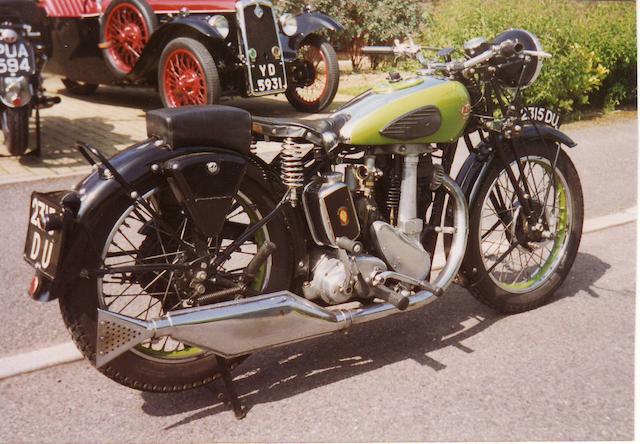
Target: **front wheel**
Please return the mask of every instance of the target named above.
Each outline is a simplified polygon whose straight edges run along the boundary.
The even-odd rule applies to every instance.
[[[190,219],[184,213],[167,185],[157,181],[140,190],[147,206],[117,196],[107,201],[85,225],[87,238],[76,237],[69,251],[70,262],[64,266],[65,288],[60,299],[61,312],[76,344],[88,360],[95,362],[98,308],[140,319],[149,320],[192,305],[193,292],[192,275],[202,270],[202,248],[209,250],[205,258],[214,257],[253,224],[274,209],[275,205],[265,186],[245,176],[229,210],[221,232],[213,238],[203,239]],[[216,355],[165,336],[145,341],[99,369],[120,384],[147,391],[166,392],[193,388],[210,382],[218,373]],[[207,270],[208,277],[201,284],[207,295],[233,285],[220,283],[236,282],[241,278],[243,270],[264,242],[274,242],[278,248],[261,267],[251,285],[253,292],[264,293],[289,289],[293,265],[285,221],[279,215],[248,240],[215,270]],[[167,269],[168,263],[175,266],[194,265],[194,269]],[[237,358],[231,364],[236,365],[243,358]],[[155,215],[150,214],[148,208],[153,208]]]
[[[470,211],[470,232],[466,254],[461,271],[469,284],[469,288],[473,295],[482,302],[501,312],[508,313],[518,313],[536,308],[548,301],[567,276],[576,257],[581,237],[583,221],[583,195],[577,171],[567,154],[555,144],[543,144],[538,142],[528,144],[518,148],[522,172],[512,155],[510,159],[510,170],[529,196],[528,207],[535,217],[527,219],[525,206],[520,202],[503,164],[494,158]]]
[[[165,107],[176,107],[192,105],[214,104],[219,100],[221,93],[221,85],[214,59],[211,54],[203,44],[196,40],[189,38],[178,38],[171,41],[162,52],[158,72],[158,82],[161,98]]]
[[[302,112],[319,112],[331,104],[337,92],[339,84],[339,66],[336,52],[330,44],[322,39],[312,37],[298,49],[299,61],[299,79],[290,81],[286,94],[287,99],[293,107]]]
[[[29,128],[29,117],[30,111],[28,106],[17,108],[6,108],[2,113],[2,131],[4,135],[5,145],[10,154],[14,156],[19,156],[24,154],[28,148]]]

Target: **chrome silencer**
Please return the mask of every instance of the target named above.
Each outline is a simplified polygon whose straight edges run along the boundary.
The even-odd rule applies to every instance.
[[[163,317],[145,321],[98,309],[98,335],[96,359],[96,366],[101,367],[133,347],[150,338],[170,335],[174,339],[210,351],[225,358],[229,358],[326,335],[359,324],[402,312],[390,303],[378,303],[356,308],[347,309],[336,306],[324,308],[288,291],[283,291],[210,305],[169,312]],[[443,184],[453,199],[455,229],[448,261],[433,283],[436,288],[446,289],[456,276],[463,258],[468,234],[468,215],[465,198],[460,188],[447,176]],[[406,311],[422,307],[438,298],[430,291],[424,290],[409,297],[409,304]]]

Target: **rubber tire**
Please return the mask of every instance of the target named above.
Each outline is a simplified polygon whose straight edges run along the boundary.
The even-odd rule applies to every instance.
[[[159,25],[157,17],[150,5],[144,0],[113,0],[109,5],[100,20],[100,43],[105,43],[105,36],[104,25],[114,8],[122,4],[129,4],[140,11],[149,31],[149,38],[158,29]],[[129,72],[122,71],[113,61],[107,49],[102,49],[103,58],[107,66],[117,79],[123,79]]]
[[[75,81],[67,78],[63,78],[62,82],[69,94],[74,95],[83,96],[92,94],[96,91],[99,86],[98,84],[94,84],[82,82]]]
[[[511,293],[495,284],[488,275],[481,256],[479,241],[479,227],[481,210],[486,195],[494,180],[503,169],[502,164],[495,158],[470,209],[470,230],[465,257],[461,268],[461,272],[470,292],[482,303],[502,313],[510,314],[519,313],[534,309],[544,304],[550,299],[566,278],[576,258],[581,238],[584,213],[584,204],[581,183],[576,169],[568,155],[561,148],[556,167],[566,179],[572,197],[573,218],[566,253],[560,263],[544,284],[530,292],[524,293]],[[556,145],[548,142],[546,147],[538,141],[518,148],[521,157],[534,155],[546,158],[552,163],[556,152]],[[509,162],[513,162],[514,156],[510,155]]]
[[[314,46],[320,50],[324,55],[327,66],[328,88],[320,98],[314,102],[310,103],[302,101],[299,96],[293,83],[289,82],[285,95],[290,104],[297,110],[302,112],[313,113],[320,112],[332,103],[338,90],[340,76],[338,58],[336,52],[329,42],[318,36],[312,36],[305,41],[299,46],[309,45]]]
[[[5,145],[9,153],[13,156],[20,156],[24,154],[28,148],[29,134],[29,123],[30,111],[28,106],[24,106],[19,108],[5,108],[2,112],[1,121],[2,131],[4,135]]]
[[[84,236],[76,236],[67,256],[70,263],[65,262],[60,282],[64,282],[64,290],[59,300],[62,317],[75,343],[84,356],[95,366],[98,297],[96,277],[80,278],[80,270],[94,268],[99,260],[97,250],[102,248],[114,224],[132,202],[117,192],[101,206],[93,212],[94,217],[84,222]],[[218,376],[218,365],[213,354],[191,362],[170,364],[145,359],[129,350],[98,370],[120,384],[139,390],[157,392],[169,392],[180,391],[208,384]],[[288,231],[281,214],[267,225],[271,239],[279,247],[273,254],[272,270],[269,283],[263,291],[268,292],[289,289],[294,269]],[[245,176],[240,188],[257,206],[263,216],[276,206],[266,191],[267,187]],[[139,190],[142,195],[158,186],[158,179],[151,179]],[[243,356],[232,360],[232,365],[236,366],[248,356]]]
[[[191,38],[181,37],[170,41],[162,52],[158,67],[158,87],[163,105],[166,107],[170,107],[165,91],[163,77],[163,72],[166,60],[172,51],[178,49],[182,49],[188,51],[198,60],[204,71],[207,90],[207,104],[214,104],[218,102],[222,93],[222,89],[217,67],[211,54],[207,48],[200,42]]]

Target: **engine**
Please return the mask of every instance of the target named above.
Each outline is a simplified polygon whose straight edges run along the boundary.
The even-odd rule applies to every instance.
[[[375,184],[379,171],[375,166],[374,155],[365,160],[364,167],[357,170],[348,166],[345,173],[332,172],[318,177],[306,186],[302,195],[305,213],[313,239],[320,246],[311,262],[311,278],[303,285],[303,293],[308,300],[320,299],[328,304],[341,304],[355,298],[381,297],[385,299],[402,294],[408,294],[419,288],[430,288],[425,280],[430,272],[431,258],[420,242],[423,220],[416,217],[417,169],[419,158],[405,159],[401,182],[399,205],[395,210],[396,226],[390,224],[384,213],[378,211],[374,194]]]

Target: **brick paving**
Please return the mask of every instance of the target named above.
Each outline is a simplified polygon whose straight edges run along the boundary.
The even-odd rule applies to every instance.
[[[49,94],[61,95],[62,103],[41,111],[42,123],[42,157],[26,156],[20,158],[9,156],[4,146],[0,144],[0,184],[27,180],[48,178],[87,173],[91,169],[74,147],[77,141],[89,142],[109,156],[146,137],[145,118],[145,111],[162,107],[161,101],[155,91],[148,89],[100,87],[97,92],[89,96],[81,97],[68,95],[59,78],[51,76],[44,81]],[[296,113],[283,96],[273,98],[247,99],[225,99],[222,104],[237,106],[244,108],[255,114],[268,115],[306,117],[306,115]],[[31,145],[35,147],[35,125],[32,121],[30,140]],[[347,98],[334,102],[334,107],[344,102]]]

